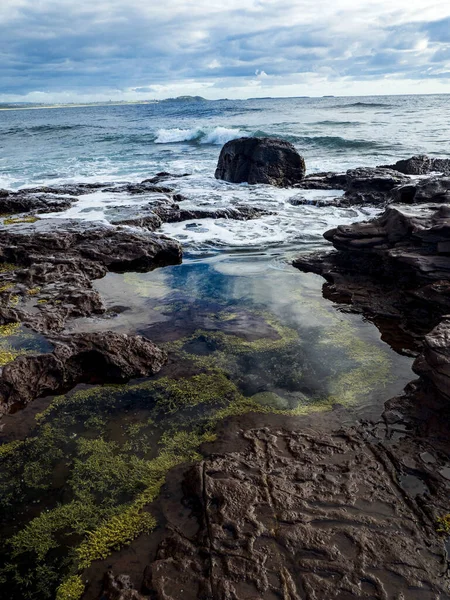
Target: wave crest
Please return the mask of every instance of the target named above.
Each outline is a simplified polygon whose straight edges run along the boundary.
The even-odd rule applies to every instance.
[[[200,144],[222,145],[231,140],[241,137],[246,137],[248,134],[238,129],[227,128],[218,126],[212,129],[205,128],[185,129],[176,128],[172,129],[161,129],[156,132],[156,137],[154,141],[157,144],[161,144],[185,142],[194,142]]]

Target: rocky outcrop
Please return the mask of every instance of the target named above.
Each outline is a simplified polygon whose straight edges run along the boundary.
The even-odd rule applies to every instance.
[[[326,173],[318,173],[307,175],[304,177],[302,181],[293,186],[303,189],[326,190],[330,190],[337,189],[335,190],[345,189],[347,184],[347,177],[345,173],[324,172]]]
[[[388,207],[381,216],[368,222],[338,227],[325,233],[325,238],[333,243],[338,252],[323,254],[304,255],[295,260],[293,264],[302,270],[315,272],[325,277],[324,295],[332,300],[351,304],[354,309],[362,312],[380,327],[384,339],[398,350],[409,348],[420,351],[424,335],[437,325],[450,308],[450,210],[448,206],[425,206],[410,208]]]
[[[293,424],[278,425],[274,416],[271,426],[240,429],[233,420],[226,424],[226,437],[209,449],[209,457],[186,471],[183,480],[178,473],[162,496],[172,499],[161,503],[166,532],[155,557],[146,569],[142,582],[137,584],[144,598],[196,600],[200,598],[246,600],[250,598],[370,598],[381,600],[400,597],[405,590],[414,589],[418,597],[446,597],[445,551],[434,534],[432,520],[409,493],[401,487],[389,452],[377,443],[372,443],[358,430],[330,429],[319,419]]]
[[[79,383],[116,383],[126,381],[133,377],[142,377],[152,375],[159,371],[166,360],[168,356],[150,341],[140,336],[130,336],[109,332],[87,333],[48,336],[48,341],[55,347],[52,353],[19,356],[3,368],[0,377],[0,413],[6,412],[16,405],[24,405],[40,396],[64,392]]]
[[[268,211],[254,207],[238,205],[231,207],[207,210],[199,209],[182,209],[176,204],[168,204],[154,207],[141,211],[139,215],[135,217],[122,219],[113,221],[114,224],[118,224],[143,228],[154,231],[160,227],[164,223],[170,223],[181,222],[189,220],[210,218],[214,219],[218,219],[222,218],[243,221],[258,218],[262,216],[274,214]]]
[[[241,138],[227,142],[222,148],[214,177],[233,183],[266,184],[282,187],[291,186],[301,181],[305,174],[305,161],[298,153],[293,145],[286,141],[273,138]]]
[[[421,180],[401,186],[393,190],[392,195],[392,203],[416,204],[431,203],[450,203],[450,177],[432,177],[432,178]]]
[[[450,159],[433,158],[426,155],[416,155],[411,158],[397,161],[395,164],[391,165],[380,166],[379,168],[386,168],[398,171],[404,174],[411,175],[423,175],[438,171],[444,175],[450,175]]]
[[[33,214],[57,212],[61,212],[71,207],[79,199],[75,197],[61,197],[55,194],[33,194],[25,192],[8,192],[5,190],[0,190],[0,214],[7,215],[22,213],[29,213]]]
[[[450,400],[450,316],[442,320],[437,327],[432,330],[429,334],[425,336],[423,353],[416,360],[413,367],[414,371],[428,382],[430,382],[437,392],[448,400]]]

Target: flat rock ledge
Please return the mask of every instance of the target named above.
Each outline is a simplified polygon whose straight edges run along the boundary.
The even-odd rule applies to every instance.
[[[449,599],[445,550],[433,530],[429,516],[400,485],[397,472],[387,450],[380,444],[369,442],[357,430],[321,430],[319,434],[314,427],[294,431],[273,426],[238,430],[232,439],[235,450],[220,451],[188,470],[182,480],[181,506],[168,501],[165,507],[166,533],[154,560],[147,566],[138,592],[129,578],[107,573],[103,600],[179,600],[212,599],[216,600],[331,599]],[[173,494],[180,484],[178,472],[178,483],[168,482],[165,492]]]

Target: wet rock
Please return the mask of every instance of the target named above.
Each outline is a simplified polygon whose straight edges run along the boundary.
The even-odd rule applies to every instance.
[[[398,185],[409,182],[410,178],[394,170],[383,168],[376,168],[363,167],[355,169],[351,169],[346,172],[346,190],[350,192],[388,192]]]
[[[354,310],[362,312],[378,326],[384,340],[397,350],[402,351],[409,348],[415,351],[420,350],[424,335],[437,325],[450,308],[449,292],[450,288],[450,209],[446,206],[430,206],[411,209],[390,206],[380,217],[367,222],[338,227],[325,233],[325,238],[333,243],[338,251],[325,254],[302,255],[292,263],[302,270],[321,274],[327,281],[323,289],[324,296],[336,302],[350,304]]]
[[[145,598],[135,590],[129,576],[125,575],[114,576],[112,572],[105,573],[104,584],[104,592],[102,595],[102,600],[145,600]]]
[[[156,599],[184,599],[213,598],[222,600],[277,597],[282,593],[285,598],[398,598],[408,589],[417,592],[417,597],[446,597],[445,552],[434,534],[432,525],[418,503],[395,483],[395,475],[387,454],[382,447],[371,445],[356,430],[331,432],[322,427],[319,434],[312,428],[293,431],[271,426],[235,432],[222,452],[217,452],[187,472],[183,484],[183,505],[192,508],[189,517],[174,508],[165,510],[167,534],[159,548],[156,558],[147,568],[144,577],[144,588]]]
[[[117,193],[126,193],[134,195],[153,193],[166,194],[170,194],[174,191],[172,188],[156,185],[149,180],[147,180],[140,183],[129,183],[122,185],[106,187],[102,189],[102,192]]]
[[[414,371],[432,384],[439,394],[450,400],[450,318],[446,317],[425,337],[423,353],[416,360],[413,367]]]
[[[13,405],[24,405],[40,396],[63,392],[80,383],[89,383],[122,382],[134,377],[150,376],[159,371],[166,360],[166,354],[146,338],[108,332],[86,333],[48,336],[48,340],[54,347],[53,353],[34,355],[21,355],[4,367],[0,377],[0,413],[8,412]]]
[[[176,204],[167,204],[147,209],[146,213],[142,212],[136,217],[128,219],[123,219],[112,222],[118,224],[145,228],[154,231],[160,227],[164,223],[173,223],[196,219],[204,219],[209,218],[216,219],[223,218],[243,221],[253,219],[272,214],[271,212],[254,207],[246,206],[239,206],[208,210],[198,209],[182,209]]]
[[[259,183],[285,187],[291,186],[301,181],[305,174],[305,162],[291,143],[273,138],[240,138],[226,143],[221,150],[215,175],[219,179],[234,183],[246,182],[250,184],[255,184]]]
[[[410,158],[398,161],[392,165],[381,166],[380,168],[386,168],[398,171],[404,174],[411,175],[421,175],[428,174],[432,172],[439,172],[445,175],[450,175],[450,159],[432,158],[426,155],[416,155]]]
[[[326,173],[321,173],[306,175],[301,182],[299,182],[293,186],[303,189],[330,190],[337,189],[345,189],[347,184],[347,177],[345,173],[324,172]]]
[[[96,183],[83,183],[63,184],[55,186],[43,186],[32,188],[25,188],[19,191],[19,193],[28,194],[42,194],[65,195],[78,196],[92,193],[111,184],[109,183],[94,182]]]
[[[362,251],[376,253],[384,258],[388,267],[395,269],[403,269],[405,276],[409,274],[417,279],[426,280],[448,279],[450,275],[450,261],[448,257],[450,253],[450,209],[444,206],[439,209],[432,208],[424,209],[415,213],[408,213],[396,207],[388,207],[380,217],[368,222],[358,223],[351,225],[340,226],[325,233],[324,237],[333,243],[336,249],[347,251]]]
[[[190,176],[190,173],[176,174],[172,174],[168,172],[160,172],[155,176],[151,178],[145,180],[141,183],[147,183],[158,184],[168,179],[172,179],[183,178]]]
[[[6,214],[31,213],[35,214],[40,213],[61,212],[70,208],[79,199],[75,197],[59,197],[53,194],[33,194],[20,192],[8,192],[0,196],[0,214]]]
[[[450,177],[434,177],[399,187],[393,190],[392,195],[392,203],[418,204],[429,203],[450,203]]]

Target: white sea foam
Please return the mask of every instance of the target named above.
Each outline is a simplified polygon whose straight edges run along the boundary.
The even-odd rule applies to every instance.
[[[158,129],[154,143],[161,144],[187,142],[196,142],[201,144],[222,145],[231,140],[250,135],[238,129],[228,128],[219,126],[214,128],[201,127],[192,129],[182,129],[178,128],[170,129]]]

